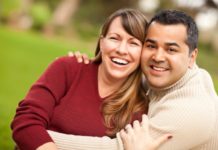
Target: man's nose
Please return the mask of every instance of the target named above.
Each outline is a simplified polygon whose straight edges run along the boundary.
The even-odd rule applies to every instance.
[[[161,48],[158,49],[158,50],[154,52],[153,57],[152,57],[154,61],[159,62],[165,61],[165,53],[163,49]]]

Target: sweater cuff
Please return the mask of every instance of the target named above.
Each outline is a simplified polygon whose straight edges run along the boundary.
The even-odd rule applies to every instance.
[[[75,149],[92,150],[123,150],[123,144],[118,134],[118,138],[112,139],[106,136],[102,137],[95,137],[87,136],[73,135],[60,133],[48,130],[49,135],[52,137],[58,149],[63,150]]]
[[[40,126],[32,126],[28,127],[14,131],[13,136],[14,139],[16,143],[19,148],[19,149],[24,150],[34,150],[38,148],[40,146],[48,142],[53,142],[53,141],[47,132],[44,127]]]

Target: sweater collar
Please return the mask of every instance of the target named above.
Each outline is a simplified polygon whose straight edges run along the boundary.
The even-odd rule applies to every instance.
[[[167,87],[159,89],[156,89],[148,88],[147,94],[146,95],[150,96],[154,94],[155,95],[160,95],[165,94],[169,92],[176,90],[174,89],[178,89],[180,88],[190,80],[197,72],[199,68],[198,67],[195,63],[194,66],[192,68],[188,68],[188,70],[186,72],[178,81],[171,85]],[[149,88],[149,85],[148,86]]]

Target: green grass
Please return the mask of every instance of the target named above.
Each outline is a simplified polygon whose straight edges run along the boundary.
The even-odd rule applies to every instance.
[[[92,51],[88,51],[88,49],[92,49],[96,46],[94,42],[83,41],[79,39],[72,39],[67,41],[63,39],[59,38],[51,39],[47,38],[35,33],[14,31],[4,27],[0,27],[0,78],[1,82],[0,89],[0,107],[1,105],[0,114],[0,150],[8,150],[13,149],[14,144],[11,138],[11,131],[9,127],[12,119],[15,113],[15,110],[18,103],[24,96],[30,86],[39,76],[47,66],[51,62],[58,56],[66,55],[69,50],[79,50],[87,53],[91,56]]]
[[[215,53],[215,52],[211,50],[209,46],[201,45],[200,44],[199,51],[197,62],[199,66],[205,69],[211,74],[214,84],[216,90],[218,93],[218,71],[217,66],[218,68],[218,63],[217,59],[218,57],[218,53]]]
[[[92,56],[93,51],[89,51],[95,48],[95,42],[87,41],[80,39],[75,38],[67,41],[60,38],[56,38],[50,39],[38,34],[30,32],[22,32],[16,31],[0,26],[0,78],[1,82],[0,87],[0,107],[1,105],[0,114],[0,150],[9,150],[13,149],[14,144],[11,137],[10,123],[15,113],[16,106],[20,100],[24,97],[30,86],[39,76],[51,61],[53,61],[57,56],[66,55],[68,50],[81,50]],[[218,71],[216,67],[218,66],[218,62],[217,61],[218,55],[210,51],[206,50],[206,48],[202,46],[199,56],[198,62],[202,67],[207,68],[212,75],[217,90],[218,92]]]

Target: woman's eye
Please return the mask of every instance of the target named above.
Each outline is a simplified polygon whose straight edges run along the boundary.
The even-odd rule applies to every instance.
[[[114,40],[119,40],[115,37],[109,37],[109,39]]]
[[[132,45],[139,46],[140,44],[136,42],[131,42],[130,44]]]

